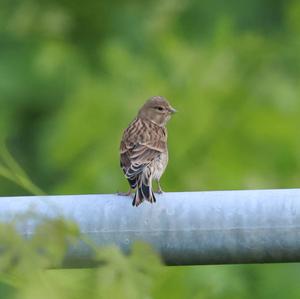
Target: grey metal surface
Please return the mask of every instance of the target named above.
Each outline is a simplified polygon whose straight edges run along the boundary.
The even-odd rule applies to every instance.
[[[143,240],[153,245],[160,253],[167,264],[172,265],[187,265],[276,262],[300,262],[300,189],[281,190],[226,191],[212,192],[167,193],[157,196],[157,203],[152,205],[146,202],[137,208],[131,206],[131,198],[109,195],[89,195],[25,197],[0,197],[0,221],[9,222],[19,214],[29,211],[33,211],[43,216],[52,217],[61,216],[74,221],[78,224],[82,233],[100,245],[115,244],[127,252],[134,240]],[[80,244],[76,247],[71,249],[66,260],[66,266],[89,266],[91,262],[90,251],[84,244]],[[23,235],[31,234],[34,230],[34,222],[21,228]]]

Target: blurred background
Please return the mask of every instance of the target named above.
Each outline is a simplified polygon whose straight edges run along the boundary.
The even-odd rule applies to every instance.
[[[300,59],[300,2],[296,0],[230,0],[226,1],[208,0],[123,1],[107,0],[100,1],[58,0],[1,0],[0,6],[0,195],[61,194],[110,193],[128,189],[119,167],[119,143],[123,130],[134,117],[141,104],[152,95],[164,95],[179,112],[169,123],[169,139],[170,163],[161,183],[166,191],[186,191],[273,188],[297,188],[300,184]],[[289,265],[266,265],[198,267],[175,267],[166,269],[163,275],[156,278],[150,298],[283,298],[300,298],[300,265]],[[79,272],[68,270],[66,276],[70,287],[80,279]],[[2,286],[7,298],[9,291]]]

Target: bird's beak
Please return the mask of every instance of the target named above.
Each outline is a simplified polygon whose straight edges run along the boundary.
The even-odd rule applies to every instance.
[[[177,110],[175,108],[171,107],[169,108],[171,109],[169,109],[172,115],[173,114],[177,112]]]

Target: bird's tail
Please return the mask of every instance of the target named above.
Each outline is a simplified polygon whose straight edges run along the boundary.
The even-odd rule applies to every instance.
[[[145,200],[147,200],[152,203],[157,201],[152,190],[152,177],[150,169],[146,169],[143,173],[142,172],[138,180],[137,187],[137,189],[133,200],[132,205],[137,207],[138,206]]]

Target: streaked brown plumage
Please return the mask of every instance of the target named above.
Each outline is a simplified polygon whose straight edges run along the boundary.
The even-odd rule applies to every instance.
[[[152,190],[152,180],[157,180],[159,188],[157,192],[162,193],[159,181],[167,165],[168,161],[167,134],[166,124],[172,115],[176,110],[170,105],[166,99],[160,96],[154,96],[147,101],[139,111],[137,116],[124,132],[121,142],[120,149],[120,161],[121,167],[130,185],[130,189],[136,189],[135,195],[132,203],[135,207],[142,203],[145,199],[152,203],[156,201],[155,196]],[[126,194],[130,195],[130,191]]]

